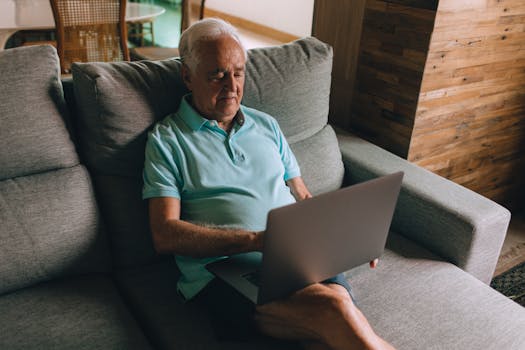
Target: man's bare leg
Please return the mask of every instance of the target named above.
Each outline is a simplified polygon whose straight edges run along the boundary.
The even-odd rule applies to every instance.
[[[393,350],[394,348],[375,333],[364,316],[352,301],[345,288],[335,284],[314,284],[296,293],[289,298],[257,307],[255,319],[261,331],[266,334],[277,338],[301,340],[310,349],[324,345],[327,349],[344,349]]]

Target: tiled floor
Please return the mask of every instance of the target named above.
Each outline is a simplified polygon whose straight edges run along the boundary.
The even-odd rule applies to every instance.
[[[163,1],[156,0],[154,1],[150,1],[165,8],[166,12],[156,18],[154,23],[155,33],[155,42],[156,46],[169,47],[177,47],[180,37],[180,32],[181,10],[180,6],[172,3],[171,4]]]
[[[154,23],[155,39],[155,45],[163,47],[177,47],[180,37],[180,31],[181,9],[179,5],[161,0],[147,0],[146,2],[156,4],[165,8],[166,12],[156,18]],[[239,33],[243,43],[247,49],[282,44],[282,42],[239,28]]]

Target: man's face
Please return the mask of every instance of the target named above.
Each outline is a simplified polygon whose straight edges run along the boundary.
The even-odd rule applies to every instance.
[[[194,71],[190,70],[186,65],[183,69],[183,78],[189,90],[192,91],[192,102],[194,106],[204,117],[222,122],[231,120],[236,114],[239,109],[243,94],[244,79],[245,73],[245,58],[243,50],[237,41],[232,36],[223,36],[216,39],[200,43],[200,60]]]

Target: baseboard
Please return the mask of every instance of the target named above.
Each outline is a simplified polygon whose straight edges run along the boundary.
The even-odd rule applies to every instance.
[[[215,17],[220,18],[230,23],[235,26],[255,33],[264,36],[268,37],[281,42],[285,43],[299,39],[299,37],[282,31],[277,30],[273,28],[266,26],[260,24],[240,17],[235,16],[215,10],[216,9],[205,8],[204,17]],[[199,13],[199,4],[192,4],[192,13]]]

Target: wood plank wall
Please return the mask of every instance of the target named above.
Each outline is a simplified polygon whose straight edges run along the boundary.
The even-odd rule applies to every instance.
[[[525,204],[523,189],[525,180],[525,2],[521,0],[478,0],[474,1],[440,0],[420,92],[408,159],[490,198],[513,207]]]
[[[525,209],[525,0],[339,0],[316,0],[313,34],[334,47],[334,70],[332,88],[330,121],[365,138],[394,153],[514,209]]]
[[[349,120],[350,130],[406,159],[408,154],[421,83],[424,71],[429,42],[433,28],[437,5],[437,0],[391,1],[368,0],[366,4],[360,48],[355,89],[351,107],[351,116]]]
[[[315,0],[312,35],[332,46],[334,51],[329,119],[331,123],[339,126],[345,129],[349,129],[349,117],[356,73],[361,32],[366,0]]]

